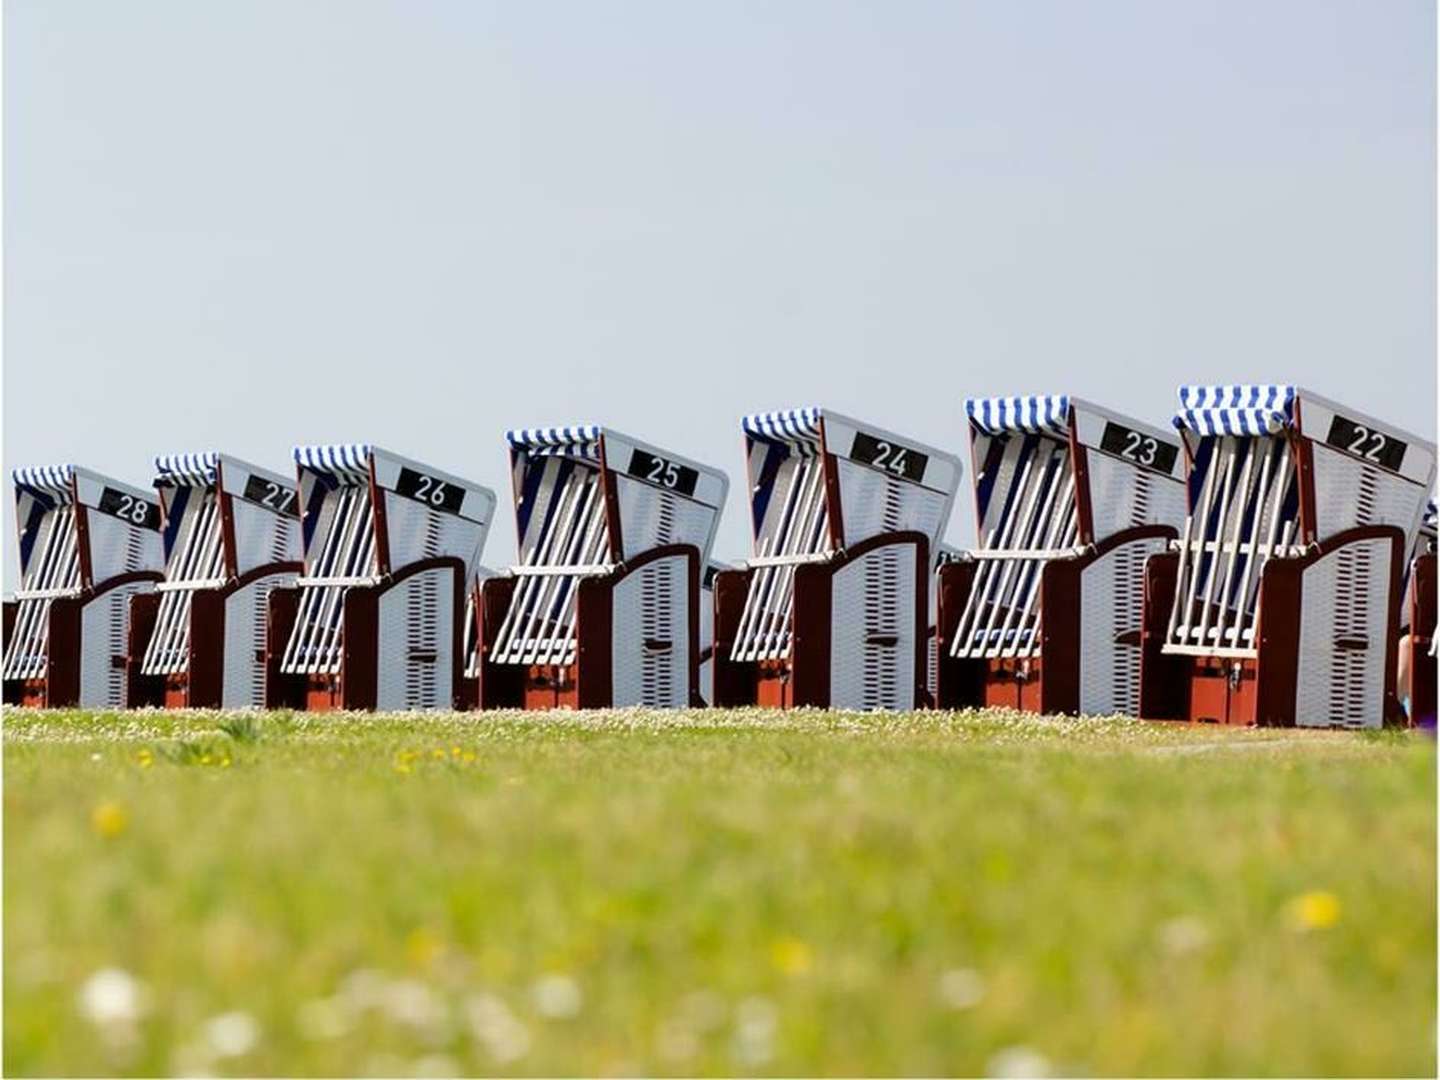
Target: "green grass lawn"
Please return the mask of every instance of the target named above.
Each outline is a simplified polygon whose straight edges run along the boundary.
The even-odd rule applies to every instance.
[[[9,713],[4,726],[4,1066],[7,1074],[732,1073],[1432,1074],[1436,1068],[1436,801],[1434,744],[1416,736],[1224,731],[994,713],[886,715],[739,712],[404,716]]]

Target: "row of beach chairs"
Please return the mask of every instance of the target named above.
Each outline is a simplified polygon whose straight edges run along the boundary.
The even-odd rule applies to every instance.
[[[1115,714],[1235,724],[1371,727],[1435,718],[1435,444],[1294,386],[1184,386],[1170,427],[1155,427],[1071,396],[1033,396],[966,401],[977,537],[968,551],[941,544],[964,473],[959,455],[825,409],[807,408],[745,416],[742,425],[753,554],[736,567],[713,562],[712,547],[729,486],[725,472],[605,427],[523,429],[506,433],[518,546],[514,564],[496,573],[481,563],[498,497],[484,486],[369,444],[295,447],[289,476],[217,452],[157,457],[151,491],[72,465],[15,469],[21,583],[4,608],[4,700],[25,706],[406,709],[749,705],[882,709],[1000,705],[1047,713]]]

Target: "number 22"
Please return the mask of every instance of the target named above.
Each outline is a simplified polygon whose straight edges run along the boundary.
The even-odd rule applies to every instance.
[[[1352,453],[1374,462],[1379,462],[1381,453],[1386,445],[1387,440],[1384,435],[1357,424],[1354,428],[1353,438],[1346,448]],[[1370,444],[1367,449],[1366,442]]]

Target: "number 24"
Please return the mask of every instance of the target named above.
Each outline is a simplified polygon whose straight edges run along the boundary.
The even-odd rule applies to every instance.
[[[899,475],[904,475],[906,467],[907,449],[903,447],[894,447],[884,440],[876,440],[876,453],[873,465]]]

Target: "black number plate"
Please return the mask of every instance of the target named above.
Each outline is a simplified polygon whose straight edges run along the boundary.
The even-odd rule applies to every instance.
[[[158,502],[138,499],[131,495],[105,486],[102,492],[98,508],[102,512],[120,519],[132,525],[156,530],[160,528],[160,508]]]
[[[1333,419],[1326,441],[1329,445],[1395,472],[1399,472],[1408,448],[1404,441],[1337,414]]]
[[[649,453],[638,448],[633,450],[627,473],[654,485],[689,496],[694,494],[699,477],[698,471],[688,466]]]
[[[909,447],[861,431],[856,433],[849,456],[853,460],[870,465],[883,471],[917,482],[922,480],[929,460],[927,454]]]
[[[436,509],[454,514],[459,512],[463,503],[465,493],[463,488],[453,483],[402,466],[396,486],[397,493]]]
[[[243,492],[243,498],[277,512],[298,517],[297,497],[294,489],[286,485],[282,485],[252,474],[248,479]]]
[[[1144,467],[1166,474],[1172,474],[1179,452],[1179,446],[1145,433],[1139,432],[1108,420],[1103,431],[1100,446],[1102,450]]]

